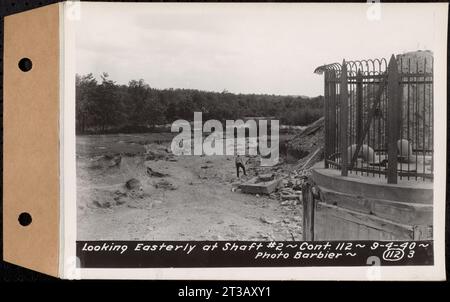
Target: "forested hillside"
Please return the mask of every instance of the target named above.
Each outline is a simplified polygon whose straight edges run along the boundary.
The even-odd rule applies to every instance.
[[[179,119],[193,120],[193,111],[202,111],[204,120],[215,119],[222,121],[228,119],[237,119],[247,116],[274,116],[280,120],[280,124],[289,125],[307,125],[322,116],[323,100],[322,96],[311,98],[296,96],[261,95],[255,94],[236,94],[225,91],[220,93],[187,89],[154,89],[142,80],[132,80],[126,85],[119,85],[110,80],[107,73],[102,73],[100,82],[91,74],[76,76],[76,128],[78,134],[89,133],[144,132],[153,130],[155,125],[167,124]]]

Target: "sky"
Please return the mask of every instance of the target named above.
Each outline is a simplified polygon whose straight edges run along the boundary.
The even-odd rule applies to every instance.
[[[255,93],[285,95],[304,95],[312,97],[323,94],[323,76],[312,73],[316,67],[324,64],[359,59],[389,57],[394,54],[421,49],[432,50],[445,42],[436,27],[440,24],[436,12],[448,9],[442,4],[350,4],[243,4],[111,3],[92,3],[82,2],[79,20],[75,22],[76,70],[78,74],[93,73],[97,78],[103,72],[107,72],[112,80],[124,85],[133,79],[144,79],[152,88],[187,88],[221,92],[225,90],[235,93]]]

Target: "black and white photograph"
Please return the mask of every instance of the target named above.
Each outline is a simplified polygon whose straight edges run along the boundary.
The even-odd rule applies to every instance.
[[[99,262],[84,262],[82,256],[97,251],[125,251],[132,241],[134,250],[164,249],[159,245],[146,245],[146,242],[175,242],[174,248],[189,252],[189,242],[218,242],[223,244],[222,252],[236,243],[242,251],[258,247],[258,243],[281,242],[302,247],[301,242],[328,242],[317,248],[327,259],[329,244],[337,244],[333,249],[344,249],[338,242],[364,242],[374,250],[384,243],[406,242],[399,248],[388,246],[382,258],[387,265],[408,264],[433,265],[433,244],[436,234],[436,208],[444,209],[446,201],[436,198],[436,178],[442,165],[442,151],[437,150],[436,134],[445,128],[445,120],[436,120],[436,108],[445,108],[445,93],[436,93],[435,85],[446,81],[438,67],[445,65],[446,5],[374,4],[156,4],[82,3],[72,24],[74,40],[76,163],[76,241],[82,267],[103,267]],[[255,260],[284,258],[260,252]],[[316,257],[299,252],[293,259]],[[421,245],[407,245],[410,241],[425,242]],[[129,267],[124,263],[107,267]],[[203,266],[214,266],[209,259]],[[292,261],[281,265],[296,266]],[[343,261],[341,265],[358,265]]]
[[[269,281],[446,281],[447,90],[448,2],[401,3],[373,1],[354,3],[208,3],[49,0],[36,2],[3,1],[0,5],[0,50],[3,132],[2,236],[3,266],[12,279],[29,280],[15,271],[30,271],[29,278],[94,279],[123,279],[172,280],[166,297],[274,296],[280,293]]]
[[[382,27],[375,21],[362,28],[352,28],[353,40],[343,38],[358,20],[348,20],[332,27],[319,26],[315,21],[330,12],[317,11],[313,14],[276,8],[248,10],[243,7],[221,9],[208,5],[202,9],[168,10],[139,5],[128,7],[112,5],[96,13],[96,6],[86,7],[76,31],[76,103],[78,240],[300,240],[306,236],[329,240],[407,239],[432,239],[433,181],[433,65],[432,35],[426,35],[433,23],[404,23],[381,42],[387,20]],[[244,133],[244,152],[260,142],[250,130],[253,124],[261,128],[264,120],[265,133],[275,120],[279,124],[277,134],[267,136],[268,146],[277,135],[279,158],[275,164],[262,166],[262,152],[238,154],[239,134]],[[323,204],[312,233],[303,229],[303,218],[307,215],[302,208],[303,198],[319,198]],[[113,21],[120,15],[127,19],[119,24]],[[208,155],[203,145],[212,146]]]

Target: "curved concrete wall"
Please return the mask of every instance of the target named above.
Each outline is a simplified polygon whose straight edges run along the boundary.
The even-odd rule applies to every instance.
[[[402,202],[410,203],[433,204],[433,184],[420,181],[405,181],[398,184],[387,184],[384,177],[379,178],[375,177],[357,175],[341,176],[339,170],[320,168],[312,169],[312,180],[318,185],[327,189],[343,193],[368,198],[388,200]]]

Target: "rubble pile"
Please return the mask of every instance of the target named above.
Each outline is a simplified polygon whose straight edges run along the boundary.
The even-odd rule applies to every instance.
[[[314,164],[323,159],[324,125],[324,118],[320,118],[308,126],[287,143],[287,148],[288,154],[296,156],[294,166],[288,171],[277,171],[278,177],[284,178],[283,179],[277,192],[271,195],[272,198],[279,200],[281,205],[296,205],[302,201],[302,187],[310,175],[311,174],[310,169]]]
[[[307,167],[302,168],[308,168],[318,161],[322,159],[322,152],[316,152],[319,150],[323,149],[324,139],[324,118],[322,117],[308,126],[287,143],[287,151],[288,157],[294,157],[298,164],[307,163]],[[314,160],[308,160],[312,157],[314,157]]]
[[[296,205],[302,201],[302,187],[304,183],[307,179],[310,174],[310,170],[294,170],[284,177],[277,192],[272,196],[279,200],[281,205],[285,206],[286,205]]]
[[[278,200],[282,206],[294,206],[302,202],[302,187],[310,175],[310,168],[319,161],[323,159],[323,147],[324,125],[324,119],[320,118],[308,126],[289,141],[287,143],[287,157],[283,159],[280,158],[283,162],[271,168],[270,172],[265,168],[258,167],[254,168],[255,174],[261,178],[267,177],[271,174],[273,179],[281,179],[276,191],[268,195],[270,199]],[[240,184],[233,184],[232,187],[233,192],[240,188]],[[258,166],[258,162],[253,162],[252,166]]]

